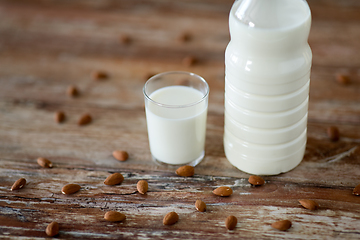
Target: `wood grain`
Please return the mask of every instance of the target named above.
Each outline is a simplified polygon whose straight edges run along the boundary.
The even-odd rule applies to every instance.
[[[352,195],[352,189],[360,183],[360,41],[360,6],[358,0],[308,0],[313,18],[309,42],[313,52],[313,65],[311,75],[308,134],[308,139],[305,156],[300,165],[290,172],[275,176],[264,176],[266,183],[260,187],[252,187],[247,181],[249,174],[239,171],[226,160],[222,144],[224,117],[224,51],[229,40],[228,15],[233,1],[207,0],[166,1],[162,0],[78,0],[74,1],[22,0],[0,0],[0,239],[41,239],[46,237],[45,228],[52,221],[59,221],[61,239],[258,239],[358,239],[360,235],[360,197]],[[142,89],[148,75],[171,70],[192,71],[204,77],[210,85],[210,93],[205,158],[195,169],[195,176],[188,178],[176,176],[175,169],[155,164],[151,159],[148,143]],[[102,217],[110,209],[126,214],[126,221],[119,223],[109,223]],[[108,186],[102,184],[106,177],[118,171],[126,177],[122,185]],[[287,218],[294,224],[287,232],[281,232],[271,228],[271,223]],[[163,226],[162,219],[170,210],[179,213],[179,222],[172,226]],[[298,199],[314,199],[321,205],[317,211],[310,211],[300,206]],[[220,186],[230,186],[234,192],[232,196],[223,198],[215,195],[211,191]],[[82,190],[72,195],[63,195],[60,188],[69,183],[79,184]],[[331,142],[326,133],[327,127],[335,125],[340,129],[339,142]],[[233,232],[225,229],[225,221],[228,215],[235,215],[239,221]],[[114,150],[127,150],[130,158],[123,163],[111,157]],[[144,195],[137,193],[136,184],[141,178],[149,182],[149,191]],[[89,112],[94,120],[90,125],[77,126],[78,117]],[[36,163],[38,156],[47,158],[54,163],[53,169],[44,169]],[[10,191],[11,185],[23,176],[28,182],[22,190]],[[105,71],[109,76],[108,80],[94,81],[91,74],[95,71]],[[338,73],[349,75],[351,81],[350,85],[341,85],[335,80]],[[190,54],[200,60],[193,66],[183,66],[182,59]],[[81,93],[75,98],[67,97],[66,90],[70,85],[76,85]],[[66,114],[66,121],[58,125],[54,120],[54,113],[60,110]],[[197,198],[208,204],[206,212],[199,212],[194,208]],[[177,39],[186,31],[192,36],[189,42],[182,42]],[[132,40],[128,45],[121,42],[121,35],[128,35]]]

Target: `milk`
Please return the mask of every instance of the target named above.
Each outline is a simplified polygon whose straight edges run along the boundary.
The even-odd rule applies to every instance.
[[[300,0],[239,0],[234,3],[229,16],[229,24],[231,39],[225,53],[225,114],[224,147],[225,153],[230,163],[243,171],[253,174],[261,174],[272,175],[291,170],[301,162],[305,151],[307,122],[308,100],[312,54],[307,41],[311,23],[311,13],[306,1]]]
[[[150,147],[150,151],[155,159],[162,162],[175,165],[188,163],[198,159],[202,159],[204,155],[205,136],[207,113],[207,98],[204,100],[204,94],[198,90],[190,87],[182,86],[167,86],[154,91],[149,97],[154,101],[147,101],[146,112],[147,124]]]

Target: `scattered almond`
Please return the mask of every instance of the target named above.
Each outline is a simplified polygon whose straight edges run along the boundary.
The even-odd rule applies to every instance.
[[[41,166],[45,168],[52,168],[53,166],[52,162],[49,160],[45,158],[41,157],[37,159],[37,163]]]
[[[59,112],[56,112],[54,116],[55,120],[57,123],[61,123],[65,121],[65,113],[61,111],[57,111]]]
[[[194,65],[199,61],[193,56],[185,56],[187,57],[183,58],[182,62],[185,66],[189,67]]]
[[[338,74],[336,77],[337,82],[344,85],[350,84],[351,81],[349,76],[341,74]]]
[[[186,32],[182,32],[179,36],[178,38],[180,42],[184,42],[182,43],[190,41],[192,37],[190,33]]]
[[[101,80],[106,79],[108,78],[108,74],[106,72],[102,71],[94,71],[93,73],[92,71],[91,77],[92,75],[92,79],[97,80]]]
[[[26,179],[25,178],[21,178],[16,181],[14,183],[11,188],[11,191],[20,189],[24,187],[26,183]]]
[[[229,215],[231,216],[228,216],[225,222],[225,225],[228,230],[232,230],[236,227],[237,223],[237,218],[235,216]]]
[[[75,97],[79,95],[79,92],[77,88],[75,87],[77,86],[72,85],[70,86],[69,86],[67,90],[67,94],[71,97]]]
[[[331,126],[327,128],[327,134],[330,140],[334,142],[338,141],[340,137],[339,129],[335,126]]]
[[[124,179],[123,175],[120,173],[114,173],[110,175],[105,179],[104,184],[107,185],[116,185],[122,183]]]
[[[153,73],[147,73],[144,77],[145,81],[149,80],[149,79],[155,75],[157,74]]]
[[[263,178],[259,176],[258,176],[253,175],[249,177],[248,182],[253,185],[258,186],[263,185],[265,182]]]
[[[139,181],[138,181],[137,185],[137,189],[140,194],[145,194],[148,190],[148,182],[145,180],[141,180]]]
[[[185,166],[180,167],[176,170],[176,174],[183,177],[190,177],[194,175],[194,167],[192,166],[187,165]]]
[[[190,86],[190,82],[189,79],[185,78],[184,79],[180,79],[177,81],[176,82],[177,85],[186,86]]]
[[[175,212],[170,212],[166,214],[163,220],[163,224],[166,225],[172,225],[176,223],[179,219],[179,217],[177,213]]]
[[[222,186],[217,188],[212,192],[216,195],[221,196],[230,196],[233,192],[233,190],[229,187],[226,186]]]
[[[312,200],[306,199],[301,199],[303,200],[299,200],[299,203],[305,208],[311,210],[315,210],[319,208],[319,207],[318,203]]]
[[[114,150],[112,154],[114,158],[120,161],[125,161],[127,160],[129,155],[128,154],[126,151],[118,150]]]
[[[63,186],[62,190],[61,190],[63,194],[72,194],[78,192],[80,190],[81,186],[77,184],[68,184],[64,186]]]
[[[291,221],[287,220],[280,220],[282,221],[278,221],[271,224],[272,227],[279,230],[284,231],[288,230],[292,225]]]
[[[201,212],[205,212],[206,210],[206,205],[202,200],[198,199],[195,203],[195,206],[197,210]]]
[[[91,115],[87,114],[84,114],[79,118],[78,123],[79,126],[86,125],[90,123],[91,123],[92,119]]]
[[[126,219],[126,215],[116,211],[109,211],[105,213],[104,218],[105,220],[113,222],[117,222],[124,221]]]
[[[353,190],[353,194],[357,196],[360,196],[360,184],[356,186]]]
[[[120,43],[126,45],[131,43],[132,41],[132,40],[129,35],[124,34],[122,35],[121,35],[119,39]]]
[[[52,237],[58,234],[59,232],[59,226],[57,222],[52,222],[47,226],[46,231],[45,231],[48,236]]]

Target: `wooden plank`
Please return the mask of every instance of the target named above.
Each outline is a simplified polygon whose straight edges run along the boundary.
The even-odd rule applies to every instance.
[[[63,109],[69,117],[65,123],[59,125],[52,120],[54,111],[51,106],[40,109],[30,106],[21,106],[8,108],[2,107],[8,113],[0,119],[2,123],[0,130],[4,143],[2,152],[4,159],[22,159],[26,161],[34,161],[40,156],[71,164],[82,164],[100,166],[130,166],[136,169],[166,169],[154,164],[151,159],[148,145],[146,128],[145,115],[144,111],[125,110],[117,109],[113,110],[98,108],[89,108],[94,120],[91,125],[82,127],[77,126],[77,119],[81,113],[81,108],[72,107]],[[321,123],[309,123],[308,130],[308,144],[305,159],[299,167],[292,171],[289,177],[296,177],[299,182],[302,177],[305,181],[309,179],[318,183],[329,181],[339,182],[344,180],[331,179],[338,170],[339,163],[349,174],[348,184],[357,180],[358,176],[356,166],[359,159],[360,148],[356,148],[360,142],[360,133],[357,125],[339,125],[342,141],[333,143],[327,138],[326,129],[331,124]],[[222,145],[223,123],[223,115],[210,114],[208,120],[206,146],[206,158],[198,167],[199,174],[218,176],[245,177],[249,175],[240,172],[230,165],[225,158]],[[131,161],[123,163],[117,163],[110,154],[116,149],[123,149],[129,151]],[[326,159],[348,151],[356,147],[353,152],[338,161],[331,162],[332,159]],[[322,180],[316,174],[319,168],[327,170],[322,175]],[[286,177],[287,173],[280,176]]]
[[[35,166],[31,169],[27,169],[24,173],[29,182],[23,190],[4,194],[10,190],[1,189],[1,203],[5,205],[11,220],[17,212],[17,218],[8,223],[9,229],[27,219],[31,219],[34,224],[33,231],[34,236],[45,236],[42,231],[46,226],[45,222],[49,222],[55,219],[63,223],[65,233],[64,237],[77,237],[72,228],[78,232],[87,232],[92,229],[96,233],[102,233],[105,238],[113,238],[106,233],[117,233],[103,226],[115,227],[101,219],[105,211],[116,210],[129,214],[125,223],[114,225],[121,227],[121,232],[130,234],[135,229],[141,228],[149,237],[154,232],[164,232],[160,236],[166,235],[175,230],[190,236],[191,232],[197,232],[202,236],[212,235],[220,237],[230,238],[238,234],[245,237],[257,236],[270,237],[283,236],[278,232],[273,230],[268,226],[278,218],[289,218],[294,222],[294,226],[289,233],[292,238],[304,237],[317,231],[319,235],[336,236],[340,234],[349,237],[356,236],[356,231],[359,221],[358,198],[352,195],[350,187],[322,187],[306,184],[278,181],[271,177],[263,187],[257,188],[251,187],[246,179],[236,178],[195,176],[190,180],[178,177],[173,173],[157,172],[155,176],[144,175],[143,171],[122,170],[126,180],[119,186],[111,187],[103,185],[102,181],[107,177],[107,173],[118,169],[92,169],[88,167],[73,167],[59,165],[55,168],[45,170]],[[240,220],[239,231],[233,234],[229,234],[224,227],[223,221],[230,213],[238,216]],[[177,211],[180,215],[180,221],[175,228],[170,229],[162,226],[162,218],[168,211]],[[312,212],[299,206],[297,200],[303,198],[315,198],[322,207],[317,211]],[[82,187],[80,192],[71,196],[65,196],[60,193],[62,184],[73,182],[79,183]],[[210,191],[221,185],[231,186],[234,190],[234,194],[228,198],[223,198],[213,195]],[[145,195],[136,194],[136,183],[138,179],[148,179],[150,187],[149,192]],[[197,198],[203,199],[208,205],[207,213],[199,213],[194,208],[194,203]],[[196,226],[188,226],[187,220],[202,224],[203,228],[199,233]],[[305,226],[309,226],[318,221],[324,222],[308,231]],[[332,216],[343,216],[348,224],[343,224],[341,219]],[[173,180],[164,185],[164,181],[169,178]],[[73,179],[64,179],[71,174]],[[56,204],[56,210],[51,206]],[[90,233],[86,236],[93,238]],[[33,176],[37,177],[32,181]]]

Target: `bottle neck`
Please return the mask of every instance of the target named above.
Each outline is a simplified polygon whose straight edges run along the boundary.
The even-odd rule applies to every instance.
[[[236,44],[236,48],[241,49],[247,52],[258,53],[262,55],[275,55],[297,51],[308,45],[307,40],[309,35],[311,24],[311,17],[309,9],[307,14],[302,10],[303,15],[295,17],[291,24],[279,23],[277,26],[274,22],[260,28],[258,23],[262,21],[254,21],[255,26],[252,26],[251,21],[247,23],[243,19],[239,18],[248,12],[244,11],[242,12],[239,10],[244,10],[243,5],[247,2],[251,3],[255,2],[259,5],[260,2],[269,3],[274,1],[264,0],[253,1],[251,0],[245,0],[241,1],[236,1],[230,13],[229,20],[229,24],[231,39],[231,44]],[[302,0],[285,0],[289,2],[296,2]],[[255,18],[254,14],[250,16],[254,19]],[[286,19],[286,17],[284,16],[281,18]],[[286,15],[289,13],[284,13],[282,14]],[[304,6],[307,6],[306,1]],[[258,18],[263,20],[262,17]],[[252,6],[250,3],[248,6]]]
[[[306,21],[311,15],[309,7],[305,0],[236,0],[233,5],[231,12],[232,15],[241,22],[248,26],[252,28],[263,29],[269,29],[273,30],[291,28],[298,25],[302,22]]]

